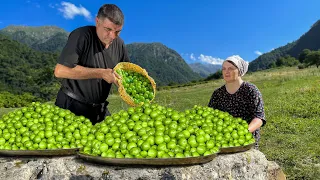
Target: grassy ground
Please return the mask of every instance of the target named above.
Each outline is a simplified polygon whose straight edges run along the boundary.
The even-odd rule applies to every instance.
[[[288,179],[317,179],[320,175],[320,101],[320,69],[312,68],[299,70],[296,68],[282,68],[252,73],[244,76],[244,80],[254,83],[260,90],[264,99],[267,123],[262,129],[262,138],[260,144],[260,149],[266,156],[268,160],[275,161],[282,167]],[[220,80],[192,86],[160,91],[156,96],[155,102],[159,104],[174,108],[178,110],[183,110],[192,107],[197,104],[206,106],[214,89],[222,85],[224,81]],[[111,111],[114,112],[127,107],[118,96],[113,96],[109,99],[111,106]]]
[[[14,110],[15,109],[17,108],[0,108],[0,117],[2,117],[2,115]]]
[[[320,117],[320,69],[308,69],[300,71],[289,69],[269,80],[263,80],[256,82],[264,96],[268,124],[263,128],[261,146],[261,151],[265,153],[268,159],[273,160],[283,167],[289,179],[316,179],[320,177]],[[277,74],[277,72],[272,73]]]
[[[257,72],[245,75],[244,80],[254,83],[261,91],[264,99],[267,123],[262,129],[262,135],[260,145],[260,150],[266,155],[267,159],[277,162],[283,169],[288,179],[317,179],[320,175],[320,100],[320,69],[312,68],[299,70],[296,68],[283,68]],[[192,107],[196,104],[206,106],[213,91],[225,82],[219,80],[193,86],[170,89],[157,92],[155,102],[159,104],[179,110],[184,110]],[[111,95],[108,100],[110,103],[109,108],[112,113],[128,107],[117,95]],[[13,109],[0,109],[0,116]]]

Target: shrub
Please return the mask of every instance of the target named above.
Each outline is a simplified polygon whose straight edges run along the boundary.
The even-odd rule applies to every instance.
[[[298,67],[298,69],[304,69],[305,67],[305,65],[303,64],[299,64]]]

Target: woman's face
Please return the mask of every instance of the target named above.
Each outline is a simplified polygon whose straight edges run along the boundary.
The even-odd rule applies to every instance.
[[[222,66],[222,72],[224,80],[228,83],[234,82],[235,81],[239,79],[240,78],[239,73],[239,72],[238,68],[229,62],[227,61],[225,61]]]

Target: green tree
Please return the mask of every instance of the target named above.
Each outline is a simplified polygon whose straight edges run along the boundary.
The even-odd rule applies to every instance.
[[[24,93],[30,93],[31,95],[44,100],[50,100],[55,97],[58,90],[57,86],[59,83],[58,79],[54,78],[53,73],[54,66],[56,63],[58,57],[58,53],[45,53],[33,50],[27,46],[16,41],[12,40],[5,36],[0,34],[0,91],[6,91],[11,93],[15,95],[21,95]],[[27,101],[31,98],[26,98]],[[19,106],[20,102],[16,105]],[[10,106],[16,106],[15,104]],[[6,98],[9,100],[11,98]]]
[[[205,80],[222,79],[220,78],[222,78],[222,70],[220,69],[214,73],[206,78]]]
[[[303,63],[306,58],[306,57],[311,51],[309,49],[305,49],[299,54],[299,58],[298,58],[300,63]]]
[[[296,58],[292,57],[289,55],[288,54],[285,58],[285,66],[291,66],[289,67],[295,66],[299,64],[299,62]]]
[[[285,64],[285,60],[284,57],[281,57],[277,59],[276,64],[278,67],[283,66]]]
[[[306,57],[305,62],[307,67],[309,66],[316,65],[317,69],[319,67],[320,63],[320,50],[316,51],[311,51]]]
[[[269,64],[268,68],[270,69],[271,68],[275,68],[277,66],[275,62],[273,62]]]
[[[278,58],[275,64],[277,64],[275,65],[279,67],[284,66],[291,66],[289,67],[295,66],[299,64],[299,61],[293,57],[289,56],[291,55],[286,55],[286,56]]]

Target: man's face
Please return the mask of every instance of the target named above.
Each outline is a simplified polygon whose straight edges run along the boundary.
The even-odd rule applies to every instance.
[[[114,39],[116,39],[119,35],[122,29],[123,25],[117,25],[112,22],[107,18],[96,18],[96,26],[97,34],[99,38],[106,46],[107,47],[112,43]]]
[[[224,79],[227,83],[234,82],[234,81],[239,79],[239,70],[232,64],[226,61],[226,62],[223,63],[222,70],[223,77]]]

